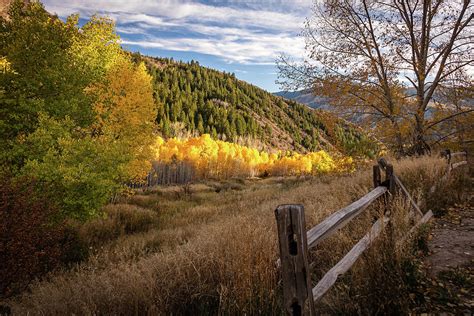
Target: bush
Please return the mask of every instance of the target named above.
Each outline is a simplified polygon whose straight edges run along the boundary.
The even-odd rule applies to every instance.
[[[34,180],[24,178],[13,180],[9,177],[3,176],[0,180],[0,194],[1,198],[0,209],[0,256],[2,263],[0,267],[0,297],[8,297],[22,290],[34,279],[41,276],[65,263],[80,260],[82,256],[76,235],[62,223],[54,223],[53,219],[57,213],[57,209],[45,193],[47,189]]]

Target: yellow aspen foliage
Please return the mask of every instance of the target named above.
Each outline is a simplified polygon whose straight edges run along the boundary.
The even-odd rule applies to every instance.
[[[272,175],[295,175],[318,174],[334,172],[347,172],[353,170],[353,162],[351,157],[332,156],[324,151],[312,152],[304,154],[289,151],[287,152],[269,153],[237,144],[213,139],[207,133],[203,135],[186,139],[171,138],[166,140],[158,136],[152,147],[155,160],[166,163],[170,163],[178,161],[187,161],[195,168],[199,176],[204,178],[209,177],[225,178],[235,176],[253,176],[265,174]]]
[[[102,17],[94,14],[81,28],[81,31],[75,33],[72,39],[72,44],[68,52],[76,60],[78,68],[82,70],[82,74],[90,78],[90,80],[99,80],[103,78],[109,68],[118,63],[120,59],[124,59],[127,56],[122,49],[120,45],[120,39],[115,30],[115,24],[113,20],[107,17]],[[72,15],[68,17],[68,26],[77,27],[79,20],[79,15]]]
[[[9,73],[14,73],[14,71],[11,65],[11,64],[6,57],[2,56],[0,56],[0,73],[4,74]]]
[[[92,132],[105,142],[114,146],[118,155],[132,155],[129,163],[125,165],[123,174],[125,178],[142,178],[151,167],[150,160],[153,154],[151,148],[153,137],[154,121],[156,117],[156,111],[152,95],[151,78],[143,64],[134,65],[129,58],[119,58],[116,63],[107,70],[105,80],[88,88],[88,92],[95,98],[93,108],[96,115],[96,123],[92,125]]]

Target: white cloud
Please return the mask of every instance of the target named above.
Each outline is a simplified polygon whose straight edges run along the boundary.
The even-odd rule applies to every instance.
[[[211,22],[230,23],[236,25],[249,27],[249,26],[298,31],[301,27],[302,23],[301,17],[290,12],[284,13],[268,10],[261,10],[241,9],[233,7],[222,7],[184,1],[165,1],[167,0],[155,1],[148,0],[142,1],[131,1],[127,0],[109,1],[101,0],[97,1],[89,0],[78,0],[69,3],[61,0],[46,0],[45,2],[47,9],[61,16],[65,16],[73,13],[78,12],[86,16],[96,12],[103,13],[124,13],[142,15],[143,20],[151,16],[157,19],[156,17],[165,17],[172,20],[197,20],[201,22]],[[312,1],[308,0],[299,2],[309,3]]]
[[[46,0],[45,4],[47,9],[63,17],[77,12],[86,17],[95,13],[106,14],[115,20],[117,24],[117,29],[124,37],[123,44],[182,51],[190,51],[218,56],[230,62],[265,64],[272,64],[281,51],[295,58],[301,58],[304,53],[304,40],[297,35],[303,26],[304,16],[301,12],[307,9],[312,0],[284,1],[264,1],[248,2],[228,1],[231,6],[217,6],[187,1],[131,1],[79,0],[71,2],[55,0]],[[160,35],[160,32],[171,32],[177,33],[172,37]],[[137,39],[131,34],[142,34],[141,38]]]
[[[232,41],[222,41],[218,39],[209,39],[205,40],[194,38],[177,38],[167,39],[159,38],[149,39],[145,41],[124,40],[122,44],[133,45],[148,48],[156,48],[180,51],[189,51],[217,56],[229,62],[235,62],[247,64],[273,64],[276,57],[282,52],[292,55],[299,55],[304,48],[304,44],[300,39],[291,37],[283,38],[275,36],[262,36],[258,41],[250,40],[242,42]]]

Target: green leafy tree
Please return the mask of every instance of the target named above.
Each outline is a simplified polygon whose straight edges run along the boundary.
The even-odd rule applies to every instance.
[[[35,130],[38,118],[37,113],[41,111],[58,118],[64,118],[67,114],[79,123],[90,122],[92,114],[82,91],[88,83],[71,60],[68,50],[73,44],[73,40],[78,32],[73,21],[69,20],[65,23],[46,12],[41,4],[37,2],[26,4],[22,1],[14,1],[9,9],[9,20],[1,20],[0,35],[0,55],[10,63],[12,68],[12,72],[3,72],[0,76],[0,128],[2,151],[0,159],[3,163],[7,162],[22,162],[23,158],[17,152],[13,155],[13,150],[17,138]]]
[[[60,216],[85,219],[98,214],[100,209],[125,181],[142,178],[150,167],[151,152],[150,147],[153,140],[154,124],[157,115],[151,80],[143,64],[134,64],[131,56],[120,48],[113,21],[109,19],[95,16],[80,28],[77,23],[78,16],[70,16],[65,23],[46,12],[41,4],[34,2],[28,4],[16,0],[9,9],[10,19],[1,21],[0,36],[0,55],[5,66],[0,81],[2,150],[1,159],[2,166],[16,171],[19,176],[29,176],[47,184],[60,209]]]
[[[83,220],[98,214],[100,207],[105,204],[110,196],[119,186],[116,181],[117,171],[114,165],[105,157],[113,157],[117,152],[113,147],[103,146],[98,139],[87,137],[80,137],[75,129],[75,123],[68,118],[61,120],[57,120],[41,114],[38,128],[28,136],[25,142],[32,152],[20,174],[32,176],[52,185],[51,190],[55,193],[54,197],[60,208],[60,217],[71,217]],[[44,147],[45,143],[50,144],[49,149]]]

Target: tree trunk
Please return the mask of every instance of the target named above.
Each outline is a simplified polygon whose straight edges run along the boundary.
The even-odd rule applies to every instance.
[[[425,139],[425,132],[424,123],[425,121],[424,116],[424,112],[419,111],[415,116],[414,137],[413,141],[412,150],[411,150],[413,154],[421,156],[422,155],[429,154],[431,150]]]
[[[395,132],[395,147],[394,149],[396,156],[397,159],[400,158],[405,155],[405,152],[403,146],[403,139],[400,128],[398,122],[394,119],[391,120],[392,127]]]
[[[429,147],[425,140],[425,125],[424,127],[425,119],[425,85],[424,76],[420,76],[419,80],[416,99],[416,105],[415,124],[414,128],[412,150],[411,149],[412,154],[419,155],[419,156],[424,155],[430,152]],[[421,66],[423,75],[425,66],[423,63]]]

